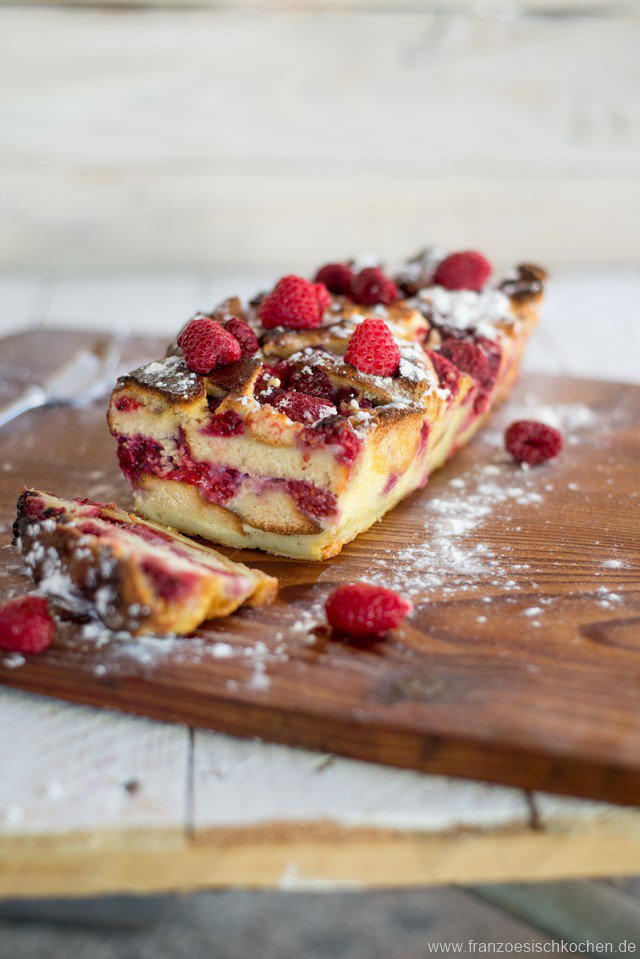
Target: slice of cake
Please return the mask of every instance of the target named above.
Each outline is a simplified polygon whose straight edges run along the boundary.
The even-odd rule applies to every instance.
[[[314,282],[290,275],[281,279],[272,291],[245,305],[235,298],[189,322],[164,358],[120,378],[113,393],[107,420],[118,443],[119,464],[132,486],[137,511],[155,520],[233,547],[255,547],[285,556],[318,559],[329,558],[406,496],[427,483],[430,474],[474,434],[497,402],[507,394],[517,375],[523,348],[536,320],[545,274],[538,267],[522,266],[498,285],[489,285],[490,265],[478,253],[443,255],[430,250],[403,264],[394,281],[375,265],[359,269],[354,263],[330,264],[320,270]]]
[[[93,612],[112,630],[126,630],[134,634],[169,632],[183,634],[191,632],[205,620],[228,615],[242,605],[258,606],[270,603],[277,592],[277,581],[264,573],[230,561],[220,554],[163,527],[144,521],[114,505],[84,500],[67,500],[36,490],[25,490],[19,497],[13,539],[22,551],[26,565],[41,590],[76,611]]]

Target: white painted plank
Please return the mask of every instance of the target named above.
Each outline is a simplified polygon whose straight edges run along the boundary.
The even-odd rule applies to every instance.
[[[540,324],[525,355],[524,370],[564,374],[633,383],[639,382],[640,328],[638,309],[640,302],[640,270],[601,270],[573,271],[550,279]]]
[[[22,329],[40,326],[43,322],[55,285],[52,280],[36,275],[0,275],[0,337]]]
[[[494,181],[509,177],[636,176],[640,128],[637,93],[639,21],[576,19],[482,19],[404,14],[312,13],[207,11],[123,10],[0,9],[3,55],[0,65],[0,117],[3,143],[2,170],[26,173],[133,174],[362,176],[463,177]]]
[[[473,18],[418,15],[194,10],[0,9],[0,265],[60,270],[261,268],[301,268],[332,251],[378,247],[383,253],[411,246],[428,232],[450,243],[482,245],[506,262],[518,255],[533,255],[556,264],[639,264],[640,185],[637,177],[640,119],[637,51],[640,19],[575,18]]]
[[[532,795],[540,827],[550,832],[582,834],[598,833],[632,837],[636,838],[640,837],[640,808],[613,805],[608,803],[580,800],[570,797],[556,796],[548,793],[537,792]]]
[[[474,247],[489,252],[497,266],[504,267],[524,258],[547,264],[554,272],[574,266],[640,266],[640,243],[636,242],[640,212],[640,180],[592,180],[504,181],[491,190],[481,189],[477,180],[385,180],[373,177],[310,178],[143,176],[110,177],[35,174],[30,176],[0,173],[0,262],[7,271],[35,265],[63,273],[125,271],[138,272],[238,270],[307,273],[325,259],[373,249],[389,259],[414,252],[430,237],[453,249]],[[576,222],[576,209],[583,208],[588,196],[590,220],[599,228],[587,229]],[[24,243],[15,247],[16,209],[19,214]],[[625,209],[625,218],[611,218],[611,208]],[[61,242],[60,237],[79,236],[82,242]]]
[[[524,794],[517,790],[459,781],[402,770],[396,770],[307,751],[248,741],[202,731],[194,731],[194,771],[193,826],[196,833],[219,828],[261,826],[271,823],[329,823],[343,827],[382,828],[439,832],[457,828],[499,829],[514,826],[528,827],[529,813]]]
[[[177,332],[186,320],[198,310],[209,307],[210,283],[207,277],[188,274],[122,275],[114,276],[82,276],[66,277],[60,280],[47,313],[46,325],[52,327],[103,329],[132,334],[172,334]]]
[[[633,383],[640,381],[640,318],[638,312],[640,301],[640,271],[591,270],[574,272],[552,279],[549,285],[540,328],[534,335],[531,348],[526,355],[524,368]]]
[[[518,0],[483,0],[482,5],[476,0],[447,0],[446,6],[439,0],[397,0],[393,8],[399,12],[424,12],[444,15],[453,13],[490,17],[500,15],[519,16],[543,15],[582,16],[588,14],[605,17],[623,16],[637,12],[637,3],[633,0],[617,0],[612,4],[604,0]],[[298,10],[332,10],[346,12],[360,11],[365,12],[390,11],[390,0],[334,0],[277,0],[136,0],[136,6],[153,8],[160,7],[180,8],[185,7],[190,9],[207,7],[235,9]],[[37,0],[23,0],[23,3],[35,3],[39,5],[81,7],[107,7],[130,6],[132,0]],[[0,4],[16,2],[14,0],[0,0]]]
[[[258,293],[271,288],[281,274],[271,269],[254,270],[239,269],[218,271],[209,277],[209,291],[207,302],[216,305],[231,296],[238,296],[244,299],[250,299]]]
[[[187,809],[187,775],[189,751],[189,735],[186,727],[151,722],[93,709],[71,705],[2,688],[0,692],[0,722],[3,732],[0,742],[0,836],[62,834],[80,831],[100,833],[116,829],[185,830]]]

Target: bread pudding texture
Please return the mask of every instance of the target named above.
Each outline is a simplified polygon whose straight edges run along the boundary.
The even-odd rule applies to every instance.
[[[21,549],[26,565],[40,589],[70,611],[97,617],[111,630],[125,630],[134,634],[170,632],[180,634],[190,633],[206,619],[226,616],[243,605],[260,606],[272,602],[277,590],[277,581],[264,573],[233,562],[214,550],[194,542],[169,529],[147,522],[115,505],[88,500],[66,500],[43,491],[27,489],[20,496],[13,530],[15,543]]]
[[[119,378],[111,398],[107,422],[117,442],[119,463],[131,486],[137,511],[150,519],[231,547],[257,548],[282,556],[318,560],[330,558],[410,493],[426,485],[430,475],[469,440],[516,380],[525,343],[536,321],[546,273],[538,267],[522,264],[497,285],[488,284],[489,263],[477,253],[449,254],[430,249],[404,263],[392,279],[377,266],[360,268],[357,263],[329,264],[318,272],[314,282],[285,276],[272,291],[245,304],[233,297],[187,326],[163,358]],[[220,335],[219,355],[225,358],[203,373],[214,355],[201,345],[208,328],[236,333],[239,347],[234,353]]]

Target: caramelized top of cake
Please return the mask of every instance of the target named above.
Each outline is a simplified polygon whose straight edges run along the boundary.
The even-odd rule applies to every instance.
[[[458,361],[444,345],[462,337],[481,344],[489,363],[493,362],[490,344],[497,343],[527,317],[527,306],[540,297],[546,275],[543,269],[523,263],[499,284],[491,285],[485,280],[491,266],[478,253],[446,255],[441,250],[427,249],[404,263],[391,281],[377,266],[356,274],[354,264],[331,265],[354,277],[350,294],[294,277],[284,277],[272,292],[243,303],[235,296],[224,301],[209,314],[199,314],[196,319],[211,320],[223,327],[239,321],[248,325],[258,343],[258,352],[219,366],[204,374],[191,371],[179,342],[189,323],[169,349],[166,359],[143,366],[119,380],[115,392],[131,385],[169,405],[188,404],[203,414],[219,416],[229,410],[243,419],[251,419],[254,434],[265,428],[266,412],[308,428],[318,425],[328,417],[337,417],[361,433],[374,428],[383,418],[404,416],[417,410],[438,409],[451,396],[451,375],[442,377],[443,360],[438,359],[436,371],[432,350],[441,351],[451,364]],[[392,375],[376,375],[358,368],[345,358],[354,331],[367,318],[382,320],[396,343],[399,361]],[[280,285],[288,281],[290,289],[282,303],[293,311],[290,324],[280,323],[278,310],[267,312]],[[304,314],[319,287],[318,315]],[[462,381],[471,372],[460,364],[456,370]],[[365,300],[377,297],[383,302],[357,302],[365,288]],[[450,288],[458,275],[465,288]],[[369,288],[357,281],[366,272]],[[326,267],[318,274],[327,276]]]

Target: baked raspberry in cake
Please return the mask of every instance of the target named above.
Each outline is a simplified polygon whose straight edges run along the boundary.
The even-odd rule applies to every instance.
[[[277,581],[261,572],[230,561],[217,552],[168,529],[145,521],[114,505],[85,500],[67,500],[36,490],[25,490],[19,497],[13,539],[21,550],[26,564],[41,591],[53,596],[76,612],[95,612],[109,629],[129,631],[134,634],[168,632],[183,634],[191,632],[205,620],[228,615],[242,605],[258,606],[271,603],[277,590]]]
[[[214,352],[222,339],[216,331],[211,347],[200,342],[201,315],[185,326],[165,357],[120,378],[113,393],[107,421],[118,444],[118,460],[133,490],[137,510],[146,517],[230,546],[258,548],[280,555],[318,560],[330,557],[410,493],[426,484],[430,474],[472,436],[515,381],[523,348],[536,319],[546,274],[536,266],[521,266],[499,284],[489,283],[490,263],[475,251],[447,255],[431,249],[406,262],[393,278],[378,266],[358,269],[356,263],[330,263],[318,270],[314,282],[289,275],[246,305],[232,297],[206,316],[215,326],[236,336],[241,347],[240,359],[225,359],[236,351]],[[207,374],[199,371],[217,356]]]

